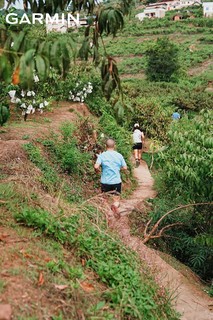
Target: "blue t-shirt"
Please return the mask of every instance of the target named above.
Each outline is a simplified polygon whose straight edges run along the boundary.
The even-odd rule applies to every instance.
[[[180,114],[178,112],[174,112],[172,116],[172,119],[175,120],[179,120],[180,118]]]
[[[97,160],[96,163],[102,166],[101,183],[106,184],[112,185],[113,184],[117,184],[121,183],[120,170],[121,168],[126,166],[126,162],[121,154],[113,150],[108,150],[99,155]]]

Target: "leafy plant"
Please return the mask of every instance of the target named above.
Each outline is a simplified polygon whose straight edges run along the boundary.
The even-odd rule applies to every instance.
[[[173,320],[177,319],[176,314],[168,307],[168,301],[166,307],[164,302],[165,297],[158,294],[154,287],[150,286],[150,280],[154,286],[150,277],[146,273],[146,280],[142,282],[140,270],[138,262],[133,253],[122,246],[120,242],[111,238],[107,233],[98,230],[85,215],[79,226],[79,215],[75,215],[71,217],[58,220],[52,216],[48,218],[45,212],[45,221],[43,224],[43,219],[40,214],[35,211],[30,210],[31,214],[26,214],[26,211],[16,214],[17,221],[24,223],[29,226],[39,228],[48,235],[60,241],[63,234],[63,239],[69,246],[78,248],[79,256],[86,261],[86,266],[96,272],[100,278],[100,280],[112,289],[105,292],[103,297],[106,301],[111,303],[111,307],[115,308],[119,305],[123,317],[130,317],[133,319],[155,319],[162,316],[166,319]],[[60,265],[49,263],[50,268],[57,273],[60,269]],[[83,228],[84,232],[79,232],[77,226]],[[45,222],[46,229],[43,228]]]
[[[155,202],[155,208],[152,214],[155,222],[166,212],[171,208],[171,198],[172,200],[172,207],[185,203],[210,203],[188,210],[184,213],[180,211],[178,215],[174,216],[168,216],[164,222],[163,227],[169,224],[182,223],[177,229],[172,229],[168,231],[169,241],[166,237],[162,240],[166,246],[167,250],[184,263],[188,265],[204,279],[209,281],[212,277],[212,272],[211,268],[212,262],[212,228],[213,224],[211,212],[212,208],[211,202],[213,193],[212,182],[212,142],[210,126],[212,119],[212,111],[208,110],[202,110],[199,114],[190,119],[186,117],[177,122],[173,122],[170,127],[169,136],[170,140],[166,149],[158,154],[156,160],[160,169],[157,176],[159,194]]]
[[[41,81],[45,81],[48,77],[51,68],[55,69],[62,79],[65,79],[70,70],[71,62],[75,62],[77,54],[83,60],[88,60],[89,54],[93,54],[93,59],[96,65],[100,63],[99,50],[99,38],[103,43],[102,33],[115,36],[118,31],[123,28],[124,21],[123,16],[129,12],[131,4],[131,0],[120,1],[119,5],[109,6],[104,4],[100,5],[97,1],[66,1],[62,2],[57,0],[51,1],[47,5],[42,1],[25,0],[24,7],[27,12],[30,6],[32,12],[42,12],[52,15],[59,10],[65,10],[70,4],[73,12],[84,10],[91,14],[95,13],[88,22],[88,26],[85,31],[85,36],[79,49],[72,35],[48,35],[41,39],[38,36],[33,39],[29,38],[30,30],[25,28],[15,35],[9,32],[7,24],[4,21],[4,29],[7,35],[6,39],[3,44],[2,54],[0,58],[3,68],[0,73],[0,79],[8,81],[12,78],[14,84],[21,84],[24,89],[32,89],[33,83],[33,73],[35,72]],[[110,79],[103,77],[104,92],[107,92],[107,96],[116,88],[120,90],[119,79],[116,66],[111,57],[110,58],[105,51],[104,58],[109,60],[108,72],[111,79],[110,90],[108,90]],[[8,1],[8,6],[9,4],[14,1]]]
[[[1,105],[0,106],[0,126],[3,126],[4,122],[5,124],[9,118],[10,113],[9,112],[9,108],[5,107],[7,106]]]
[[[184,192],[185,196],[191,200],[200,201],[211,200],[213,195],[212,182],[212,151],[211,151],[213,143],[211,136],[210,124],[212,120],[212,111],[204,110],[190,121],[186,118],[178,123],[173,123],[169,132],[170,143],[167,149],[159,155],[159,160],[163,165],[167,187],[172,186],[174,193]],[[185,193],[182,189],[183,184],[185,185]]]
[[[178,59],[178,47],[167,38],[162,38],[157,40],[156,44],[155,44],[150,48],[146,51],[147,61],[146,74],[148,79],[152,81],[165,81],[170,82],[168,81],[174,80],[180,67]]]

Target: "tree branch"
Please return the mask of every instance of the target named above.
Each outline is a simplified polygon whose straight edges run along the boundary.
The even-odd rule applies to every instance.
[[[213,205],[213,202],[205,202],[203,203],[196,203],[192,204],[182,205],[176,208],[169,211],[162,216],[157,222],[154,226],[152,230],[150,231],[150,235],[152,235],[157,229],[159,225],[162,221],[167,216],[171,213],[178,210],[192,206],[209,205]]]
[[[176,223],[170,224],[162,228],[157,235],[153,236],[150,235],[150,234],[145,237],[143,241],[143,244],[147,243],[150,239],[152,239],[159,238],[163,236],[165,231],[175,226],[179,225],[183,225],[183,223],[178,222]]]
[[[206,202],[202,203],[196,203],[184,205],[182,205],[167,212],[157,221],[151,230],[147,235],[147,232],[148,228],[152,220],[152,219],[149,220],[145,227],[144,232],[144,238],[143,243],[149,242],[147,241],[154,238],[158,238],[162,236],[163,232],[168,229],[176,225],[179,225],[183,223],[174,223],[166,226],[161,229],[158,234],[154,236],[153,234],[155,233],[163,219],[164,219],[170,214],[176,211],[187,208],[187,207],[194,206],[209,205],[213,205],[213,202]]]

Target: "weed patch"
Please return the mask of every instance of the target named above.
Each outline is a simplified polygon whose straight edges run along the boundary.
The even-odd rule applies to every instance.
[[[145,270],[141,276],[140,269],[140,264],[135,255],[131,251],[126,249],[119,241],[114,239],[103,230],[101,232],[89,219],[84,216],[80,223],[78,215],[61,219],[60,220],[46,212],[40,213],[32,209],[24,210],[14,216],[18,222],[37,229],[56,240],[65,243],[73,248],[74,245],[78,252],[79,258],[86,260],[86,267],[90,268],[96,272],[102,282],[106,284],[110,289],[103,294],[103,298],[115,309],[119,306],[122,317],[131,317],[131,319],[146,319],[153,320],[165,318],[170,320],[178,318],[165,301],[165,297],[159,296],[157,288],[153,281]],[[61,268],[61,264],[49,264],[49,266],[55,273]]]

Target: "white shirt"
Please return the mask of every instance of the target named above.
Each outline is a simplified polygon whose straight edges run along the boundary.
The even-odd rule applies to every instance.
[[[132,137],[133,135],[133,142],[134,144],[138,143],[142,143],[142,139],[144,136],[143,131],[142,133],[139,129],[135,129],[137,130],[134,130]]]

